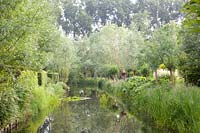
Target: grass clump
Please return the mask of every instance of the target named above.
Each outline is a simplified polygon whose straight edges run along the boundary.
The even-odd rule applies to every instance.
[[[150,117],[155,123],[157,125],[160,127],[167,127],[174,130],[178,130],[180,132],[199,132],[200,130],[200,102],[199,104],[200,98],[200,92],[199,88],[195,87],[191,87],[189,88],[182,86],[172,88],[169,86],[155,86],[155,88],[151,88],[144,90],[141,91],[141,94],[135,96],[132,102],[131,107],[131,112],[134,112],[138,114],[147,113],[148,117]]]

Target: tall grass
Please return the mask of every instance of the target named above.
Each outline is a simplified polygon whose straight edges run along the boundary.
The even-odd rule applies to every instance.
[[[48,85],[50,86],[46,88],[42,87],[39,87],[35,88],[32,92],[33,95],[30,106],[31,106],[30,108],[32,116],[32,118],[30,122],[29,128],[28,130],[32,132],[37,132],[38,127],[43,124],[43,122],[46,116],[50,113],[57,107],[60,105],[60,97],[64,94],[64,90],[63,90],[61,82],[56,84],[52,85]]]
[[[154,81],[150,79],[146,79],[142,77],[133,77],[125,82],[118,86],[103,86],[103,90],[116,97],[125,104],[130,113],[134,114],[139,118],[145,120],[149,119],[153,123],[160,128],[167,128],[176,132],[192,132],[196,133],[200,132],[200,88],[196,87],[187,87],[183,85],[178,85],[173,87],[167,82],[161,82],[157,86]]]
[[[157,126],[162,127],[166,127],[176,131],[183,132],[200,132],[200,92],[199,88],[195,87],[189,87],[189,88],[182,86],[172,88],[169,86],[155,86],[155,88],[148,88],[144,90],[142,90],[140,94],[134,97],[132,103],[131,101],[131,106],[130,111],[135,113],[138,115],[145,114],[153,120]]]

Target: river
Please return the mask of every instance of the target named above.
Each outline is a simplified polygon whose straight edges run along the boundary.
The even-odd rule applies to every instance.
[[[42,122],[39,127],[37,127],[37,132],[39,133],[155,133],[164,132],[162,131],[151,127],[146,124],[145,124],[138,120],[133,116],[129,114],[124,113],[124,115],[120,114],[120,111],[114,111],[101,106],[99,97],[93,95],[91,99],[82,100],[78,101],[63,101],[60,107],[56,109],[52,112],[47,115],[45,119],[41,116]],[[26,123],[26,127],[25,125],[24,128],[16,132],[23,133],[27,133],[36,132],[36,131],[31,131],[30,124]],[[77,91],[76,91],[71,95],[77,95]],[[37,123],[34,125],[38,125]]]

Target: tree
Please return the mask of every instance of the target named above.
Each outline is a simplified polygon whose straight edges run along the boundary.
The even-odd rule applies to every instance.
[[[200,47],[199,43],[200,33],[194,33],[187,30],[189,29],[186,29],[182,28],[184,29],[180,31],[181,43],[181,54],[179,58],[180,58],[179,65],[179,69],[184,78],[186,82],[186,84],[191,83],[191,84],[200,86],[200,72],[199,74],[200,68]]]
[[[154,27],[159,27],[163,25],[168,23],[173,20],[178,20],[182,18],[183,16],[184,15],[179,12],[181,10],[183,3],[184,5],[184,0],[137,0],[136,7],[135,5],[136,9],[134,10],[142,12],[147,11],[149,14],[149,18],[151,22],[151,26]]]
[[[121,69],[123,69],[136,68],[138,61],[137,57],[140,53],[141,48],[144,42],[143,35],[136,31],[131,31],[126,28],[122,27],[118,27],[117,25],[108,25],[104,27],[103,27],[100,32],[91,34],[91,36],[87,39],[77,46],[78,50],[78,56],[83,65],[84,69],[92,71],[92,73],[96,73],[101,72],[107,68],[111,66],[116,66]]]
[[[200,73],[199,75],[200,67],[200,57],[199,53],[200,53],[199,49],[200,49],[199,45],[200,19],[199,20],[200,15],[200,11],[199,7],[200,5],[200,1],[196,0],[190,0],[184,5],[183,10],[186,14],[185,19],[183,24],[182,29],[180,33],[181,43],[182,44],[181,49],[183,51],[180,57],[180,59],[179,68],[187,84],[189,83],[200,86]]]
[[[69,48],[70,44],[65,45],[66,37],[60,35],[63,34],[58,30],[57,19],[56,19],[60,11],[58,7],[57,1],[39,0],[0,0],[0,9],[1,13],[0,22],[0,30],[1,34],[0,39],[0,124],[1,127],[6,125],[13,120],[21,118],[23,113],[26,117],[28,111],[28,115],[30,116],[30,110],[26,109],[31,107],[29,106],[33,100],[39,100],[34,98],[33,99],[35,90],[40,90],[37,94],[42,93],[50,98],[54,93],[48,94],[47,89],[43,90],[44,85],[40,88],[38,88],[38,78],[37,72],[45,69],[47,71],[51,70],[52,71],[54,70],[62,74],[68,72],[68,71],[62,69],[69,69],[69,65],[71,61],[71,52],[70,54],[71,49]],[[53,68],[46,69],[50,64]],[[45,76],[40,76],[44,79],[45,84]],[[59,57],[63,54],[62,58]],[[57,48],[61,48],[58,51]],[[54,62],[53,66],[51,62]],[[60,59],[60,61],[56,60]]]
[[[184,22],[185,26],[191,30],[196,32],[200,32],[200,18],[199,20],[200,14],[200,10],[199,5],[200,7],[200,1],[198,0],[191,0],[185,4],[183,10],[186,14],[185,18],[186,18]]]
[[[74,37],[89,35],[92,32],[101,30],[100,29],[100,28],[108,24],[115,24],[119,26],[124,26],[122,25],[129,26],[131,23],[133,13],[133,9],[134,3],[129,0],[111,0],[113,1],[107,0],[84,0],[78,1],[72,0],[74,1],[67,1],[67,3],[64,2],[63,5],[64,14],[60,16],[59,23],[60,23],[67,34],[73,34]]]
[[[62,25],[62,27],[65,31],[68,34],[72,34],[74,38],[79,37],[77,36],[82,36],[89,35],[92,31],[92,26],[91,28],[92,22],[92,18],[87,14],[83,8],[83,4],[82,3],[78,3],[75,1],[67,1],[64,6],[64,14],[61,14],[58,22]]]
[[[154,71],[155,75],[155,81],[158,82],[158,75],[157,70],[158,66],[162,63],[162,56],[160,52],[159,53],[159,48],[160,48],[158,43],[154,43],[153,41],[147,41],[146,44],[146,46],[144,50],[145,56],[144,54],[145,62],[147,62],[153,71]]]
[[[133,19],[140,19],[141,13],[148,14],[148,18],[151,24],[150,27],[159,27],[173,20],[180,20],[183,16],[179,11],[183,5],[184,1],[180,0],[137,0],[137,2],[134,2],[131,0],[82,0],[78,1],[74,0],[73,1],[67,0],[67,3],[64,2],[63,5],[64,14],[60,16],[59,22],[65,30],[67,34],[72,34],[77,37],[88,35],[93,32],[98,31],[104,26],[108,24],[115,24],[120,27],[123,26],[128,27],[134,22]],[[140,26],[141,30],[144,28]],[[139,22],[142,23],[143,20]]]
[[[150,28],[151,26],[149,18],[149,13],[146,11],[142,12],[139,12],[135,14],[134,15],[132,19],[132,22],[129,28],[129,29],[138,31],[144,34],[145,35],[149,35],[150,33]]]
[[[45,53],[43,48],[47,43],[45,39],[40,37],[44,35],[44,32],[51,32],[55,27],[54,22],[55,14],[54,10],[56,9],[53,4],[54,3],[39,0],[33,1],[20,1],[22,0],[14,1],[10,1],[4,0],[0,2],[3,10],[1,16],[1,35],[0,40],[1,44],[0,51],[1,51],[0,56],[1,60],[0,64],[5,65],[19,66],[25,68],[38,69],[43,68],[44,61],[45,56],[41,56]],[[51,16],[47,14],[52,14]]]
[[[56,45],[53,47],[52,48],[52,52],[48,55],[52,58],[50,58],[46,69],[49,71],[54,72],[56,72],[60,74],[60,80],[64,82],[67,82],[70,71],[72,65],[76,59],[75,51],[73,41],[68,38],[63,34],[61,34],[58,32],[56,32],[56,37],[54,37],[54,42],[52,42]]]
[[[155,76],[157,81],[157,69],[159,66],[159,65],[163,63],[170,72],[170,76],[171,84],[174,85],[174,72],[176,68],[178,60],[177,58],[179,54],[179,51],[177,41],[177,28],[176,24],[172,23],[170,24],[164,25],[164,26],[154,31],[152,36],[151,41],[148,45],[147,43],[148,48],[146,52],[146,57],[149,63],[153,70],[155,70]]]

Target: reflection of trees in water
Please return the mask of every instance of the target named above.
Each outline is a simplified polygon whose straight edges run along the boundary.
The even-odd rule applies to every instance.
[[[108,110],[102,109],[100,108],[99,101],[97,100],[91,99],[93,100],[88,100],[76,102],[71,102],[69,103],[65,102],[62,107],[57,110],[53,115],[54,120],[52,124],[52,132],[55,133],[79,133],[82,131],[86,133],[88,132],[93,133],[109,133],[113,132],[118,133],[133,133],[135,129],[139,128],[135,128],[136,122],[135,124],[133,119],[124,118],[119,122],[117,122],[116,115],[116,114]]]

